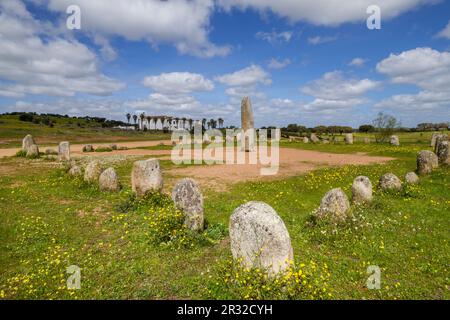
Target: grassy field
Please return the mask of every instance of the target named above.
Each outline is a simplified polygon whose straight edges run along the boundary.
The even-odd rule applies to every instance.
[[[311,224],[311,213],[318,207],[321,197],[332,188],[341,187],[350,196],[351,181],[358,175],[367,175],[375,186],[382,173],[393,172],[403,179],[407,172],[415,170],[416,153],[420,150],[429,150],[429,134],[415,134],[400,147],[359,143],[349,146],[342,144],[318,145],[284,142],[284,146],[339,153],[365,152],[397,158],[385,165],[354,166],[320,169],[307,174],[276,181],[246,182],[229,186],[225,192],[205,190],[205,211],[208,227],[202,235],[192,234],[182,227],[179,214],[166,197],[152,196],[142,201],[133,200],[130,188],[131,163],[137,158],[111,162],[118,172],[124,189],[118,194],[102,193],[96,188],[66,174],[66,169],[51,161],[8,158],[0,159],[0,297],[4,299],[148,299],[250,299],[254,298],[315,299],[449,299],[450,275],[449,271],[450,253],[449,238],[450,222],[449,167],[442,167],[422,179],[419,185],[406,187],[402,192],[386,194],[376,190],[374,201],[370,205],[352,208],[353,219],[344,225]],[[285,222],[294,246],[295,264],[290,273],[278,279],[268,279],[258,270],[244,270],[231,263],[228,235],[228,220],[235,208],[252,199],[266,202],[276,210]],[[76,265],[82,269],[81,290],[66,290],[66,267]],[[367,269],[371,264],[381,267],[381,290],[366,289]],[[168,161],[162,161],[168,193],[173,180],[169,170],[175,166]]]
[[[170,139],[170,134],[166,134],[159,132],[128,131],[102,127],[101,123],[90,121],[83,119],[48,117],[54,124],[53,128],[47,125],[21,121],[17,115],[0,115],[0,148],[19,147],[22,143],[22,139],[28,134],[32,134],[38,144],[49,144],[47,145],[57,144],[61,141],[67,140],[73,143],[95,143],[110,142],[152,140],[159,140]]]

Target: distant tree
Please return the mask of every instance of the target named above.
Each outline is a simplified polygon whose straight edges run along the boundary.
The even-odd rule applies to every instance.
[[[358,130],[363,133],[373,132],[375,131],[375,127],[372,125],[367,124],[365,125],[361,125]]]
[[[315,126],[317,127],[313,128],[313,132],[319,134],[324,134],[328,132],[328,128],[326,126],[320,125],[322,126]]]
[[[134,113],[133,118],[134,123],[136,126],[137,122],[138,116],[135,114]]]
[[[374,126],[376,130],[376,134],[375,137],[377,142],[384,142],[388,141],[389,138],[401,125],[400,121],[399,123],[396,118],[390,115],[385,114],[382,112],[380,112],[377,117],[373,122],[373,126]]]
[[[128,124],[130,123],[131,115],[130,113],[127,113],[126,116]]]
[[[218,118],[218,122],[219,128],[222,128],[223,127],[224,121],[222,118]]]

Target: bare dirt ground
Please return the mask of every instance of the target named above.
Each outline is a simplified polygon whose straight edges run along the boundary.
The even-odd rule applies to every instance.
[[[176,168],[169,171],[171,175],[178,177],[191,177],[196,179],[201,184],[216,189],[221,189],[227,185],[242,181],[257,180],[278,179],[284,177],[297,175],[308,172],[321,167],[352,165],[364,165],[382,163],[393,160],[395,158],[376,156],[370,156],[362,153],[354,154],[337,154],[314,151],[284,148],[280,148],[280,164],[279,169],[276,175],[261,175],[261,165],[243,164],[225,165],[227,164],[195,166],[191,166],[184,168]]]
[[[99,155],[103,154],[108,155],[151,155],[166,154],[170,154],[170,151],[166,150],[147,150],[143,149],[121,150],[116,150],[111,152],[97,153],[83,153],[82,151],[84,144],[71,144],[70,149],[72,155],[77,156]],[[156,140],[154,141],[144,141],[122,142],[118,143],[114,142],[109,143],[93,144],[95,148],[102,147],[108,147],[112,144],[115,144],[119,147],[135,148],[142,147],[147,147],[156,146],[162,143],[168,145],[172,144],[170,140]],[[10,156],[14,156],[22,148],[6,148],[4,149],[0,149],[0,157]],[[41,146],[40,144],[39,148],[42,153],[48,148],[52,149],[57,150],[57,147]]]

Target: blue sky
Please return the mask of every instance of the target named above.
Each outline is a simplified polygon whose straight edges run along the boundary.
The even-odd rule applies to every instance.
[[[245,94],[251,96],[257,126],[297,123],[309,126],[334,124],[356,126],[370,122],[380,110],[394,115],[407,127],[418,123],[450,121],[450,1],[424,0],[347,1],[255,0],[171,0],[167,1],[99,0],[9,0],[0,2],[0,112],[27,111],[99,116],[123,120],[127,112],[190,117],[194,119],[222,117],[227,125],[239,125],[240,101]],[[68,30],[66,26],[66,9],[71,3],[81,7],[81,30]],[[381,30],[368,30],[366,8],[373,3],[381,8]]]

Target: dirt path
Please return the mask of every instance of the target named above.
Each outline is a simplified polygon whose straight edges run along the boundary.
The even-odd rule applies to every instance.
[[[170,154],[170,150],[148,150],[142,149],[122,150],[118,150],[110,152],[100,153],[83,153],[82,151],[84,144],[71,144],[70,148],[71,152],[74,156],[99,155],[103,154],[112,155],[145,155],[160,154],[158,155]],[[162,143],[168,145],[172,144],[170,140],[156,140],[154,141],[141,141],[123,142],[113,143],[120,147],[134,148],[143,147],[147,147],[156,146]],[[14,156],[22,148],[7,148],[3,149],[0,149],[0,157],[10,156]],[[47,148],[57,150],[57,147],[53,146],[39,146],[40,151],[44,153]],[[109,143],[93,144],[95,148],[102,147],[109,147],[113,142]]]
[[[308,172],[321,167],[332,166],[355,165],[363,165],[381,163],[385,163],[395,159],[390,157],[372,156],[360,153],[358,154],[338,154],[287,148],[280,148],[280,166],[277,174],[270,176],[262,176],[260,170],[262,165],[252,165],[248,164],[234,165],[228,165],[192,166],[185,168],[177,168],[169,171],[171,175],[182,177],[192,177],[199,181],[200,184],[219,190],[221,185],[225,185],[243,181],[254,180],[278,179],[281,177],[292,176]]]

